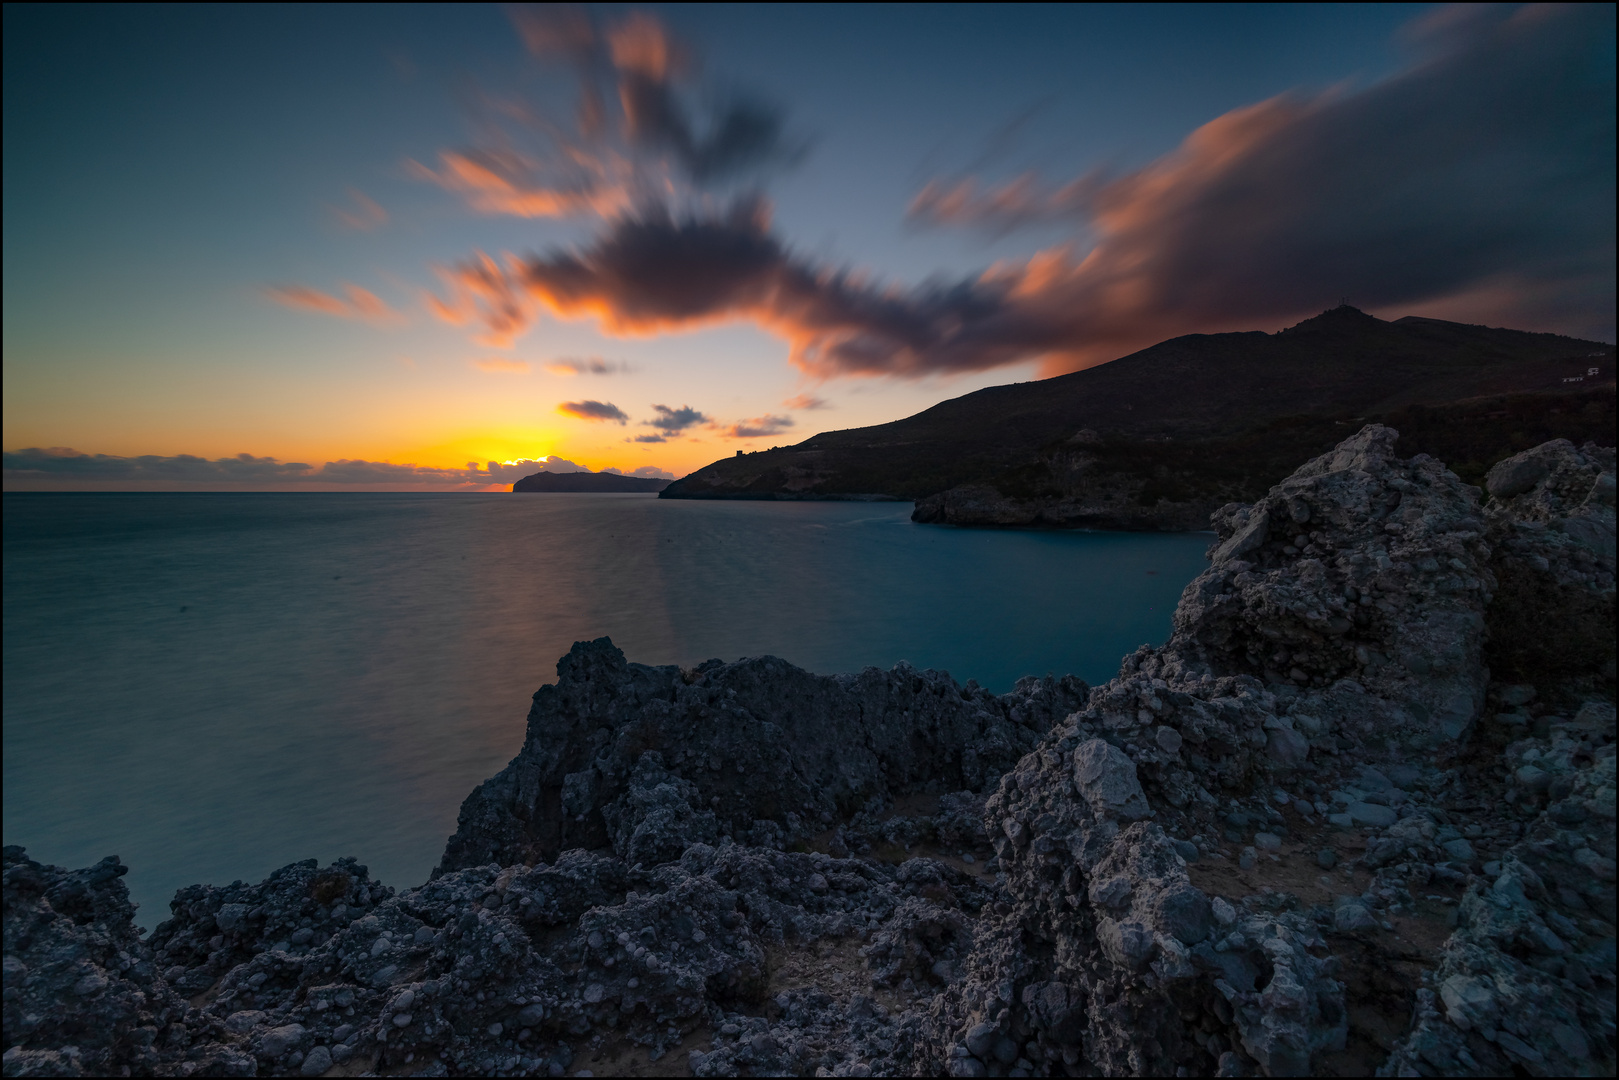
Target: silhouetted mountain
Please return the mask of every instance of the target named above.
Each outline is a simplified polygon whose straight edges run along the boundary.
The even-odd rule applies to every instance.
[[[556,473],[541,471],[524,477],[512,485],[512,491],[522,493],[586,492],[591,493],[614,492],[660,492],[670,483],[669,479],[625,476],[612,473],[592,473],[588,472]]]
[[[1250,501],[1286,475],[1294,462],[1326,450],[1344,437],[1345,428],[1376,418],[1402,431],[1402,453],[1440,453],[1472,483],[1495,461],[1553,437],[1614,443],[1614,346],[1566,337],[1409,317],[1389,323],[1344,305],[1274,334],[1257,332],[1185,335],[1091,369],[1046,380],[986,388],[889,424],[818,434],[794,446],[722,459],[668,486],[663,498],[839,498],[887,496],[918,501],[916,520],[954,523],[1115,528],[1205,528],[1210,511],[1227,501]]]

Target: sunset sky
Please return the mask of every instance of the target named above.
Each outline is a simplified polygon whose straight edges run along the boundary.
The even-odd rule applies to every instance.
[[[722,456],[902,417],[973,389],[1080,369],[1184,332],[1280,328],[1344,300],[1388,318],[1409,313],[1614,340],[1614,7],[1365,6],[788,7],[7,7],[5,15],[4,445],[7,489],[65,487],[469,490],[511,483],[549,455],[589,468],[678,476]]]

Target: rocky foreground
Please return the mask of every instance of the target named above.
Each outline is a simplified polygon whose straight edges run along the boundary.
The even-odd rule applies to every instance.
[[[1614,450],[1551,442],[1495,466],[1486,503],[1435,459],[1393,457],[1394,431],[1373,425],[1297,471],[1258,503],[1219,510],[1210,567],[1185,590],[1168,644],[1136,651],[1108,685],[1026,678],[1007,696],[908,667],[823,678],[768,657],[682,669],[631,664],[606,640],[576,645],[535,700],[522,753],[470,796],[432,881],[398,893],[352,862],[291,864],[260,884],[182,889],[149,939],[137,937],[118,859],[70,872],[4,849],[4,1075],[610,1074],[1008,1076],[1118,1074],[1613,1075],[1615,1057]]]

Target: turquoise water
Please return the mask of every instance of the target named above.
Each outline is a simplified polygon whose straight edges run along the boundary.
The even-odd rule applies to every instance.
[[[1075,673],[1093,683],[1113,676],[1122,653],[1165,638],[1178,593],[1203,566],[1208,536],[963,530],[911,524],[909,504],[661,501],[646,495],[344,494],[5,494],[4,499],[4,838],[44,861],[79,867],[116,852],[133,868],[127,880],[148,928],[167,916],[167,901],[181,884],[259,878],[291,860],[356,855],[393,886],[419,884],[437,860],[463,797],[520,749],[529,699],[575,640],[610,635],[631,660],[662,665],[772,653],[818,673],[911,661],[1004,692],[1022,674]]]

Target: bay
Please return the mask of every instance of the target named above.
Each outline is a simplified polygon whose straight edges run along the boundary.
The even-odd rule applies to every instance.
[[[609,635],[633,662],[683,665],[771,653],[818,673],[910,662],[1005,692],[1019,676],[1074,673],[1094,683],[1112,677],[1124,652],[1165,639],[1181,588],[1203,568],[1207,535],[964,530],[911,524],[909,503],[696,502],[635,495],[389,494],[5,494],[4,499],[4,839],[42,861],[81,867],[115,852],[132,868],[127,880],[146,928],[167,917],[167,902],[181,884],[257,879],[293,860],[356,855],[389,885],[420,883],[440,856],[461,800],[520,749],[529,699],[574,641]]]

